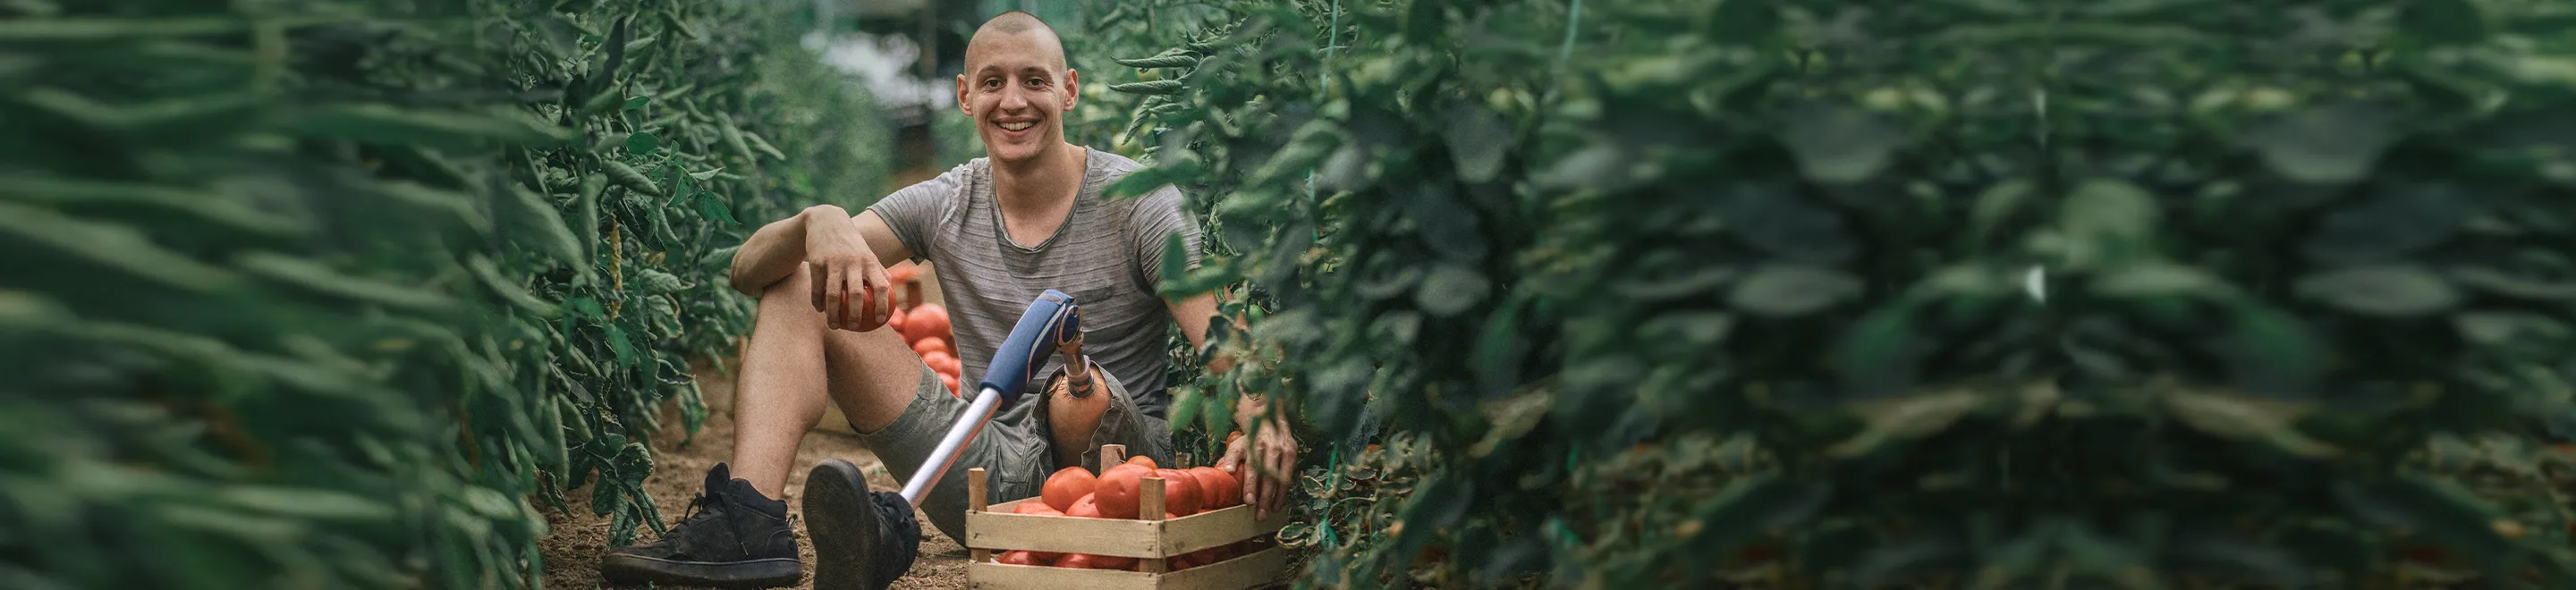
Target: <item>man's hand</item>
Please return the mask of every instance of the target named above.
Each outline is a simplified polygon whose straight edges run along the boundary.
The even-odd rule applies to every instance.
[[[1295,468],[1298,446],[1283,416],[1273,415],[1259,421],[1257,427],[1248,428],[1246,434],[1229,442],[1224,456],[1217,467],[1230,473],[1243,483],[1244,503],[1255,508],[1257,519],[1266,519],[1271,514],[1281,509],[1295,480]]]
[[[826,205],[809,209],[805,223],[805,262],[813,282],[813,303],[817,311],[824,314],[828,327],[862,332],[871,331],[886,324],[893,311],[891,283],[882,265],[870,248],[856,221],[838,208]]]

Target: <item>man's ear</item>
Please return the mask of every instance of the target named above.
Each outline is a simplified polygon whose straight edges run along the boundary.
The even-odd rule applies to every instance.
[[[1064,109],[1069,111],[1077,104],[1080,95],[1079,76],[1076,70],[1068,68],[1065,72],[1063,88],[1065,92]]]
[[[961,73],[955,77],[955,91],[958,108],[970,118],[973,114],[967,99],[967,77]]]

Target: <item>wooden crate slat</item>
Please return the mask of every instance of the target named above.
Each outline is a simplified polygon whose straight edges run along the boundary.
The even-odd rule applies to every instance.
[[[1029,550],[1145,558],[1159,556],[1157,529],[1162,523],[1148,521],[1017,514],[998,512],[969,512],[967,516],[967,538],[964,543],[967,547],[996,550]]]
[[[1273,546],[1245,556],[1204,566],[1161,575],[1156,587],[1163,590],[1239,590],[1256,587],[1279,579],[1285,572],[1287,557],[1285,549]]]
[[[1150,590],[1156,588],[1156,582],[1151,574],[1122,570],[1080,569],[1004,564],[989,562],[973,562],[968,565],[969,587],[996,590]]]
[[[1284,526],[1288,516],[1282,511],[1265,520],[1255,521],[1250,506],[1235,506],[1165,521],[1085,518],[1010,513],[1023,503],[1040,501],[1032,498],[992,505],[989,512],[969,512],[967,548],[983,550],[1028,550],[1148,558],[1169,557],[1227,544],[1275,532]]]
[[[1201,513],[1165,522],[1161,539],[1162,548],[1170,555],[1184,554],[1212,547],[1225,545],[1277,531],[1287,522],[1285,511],[1273,514],[1268,520],[1256,521],[1251,506],[1234,506],[1223,509]]]
[[[971,588],[997,590],[1239,590],[1277,582],[1284,575],[1288,556],[1284,547],[1271,546],[1251,554],[1205,566],[1160,575],[1126,570],[1078,569],[979,562],[970,563],[968,567],[969,584]]]

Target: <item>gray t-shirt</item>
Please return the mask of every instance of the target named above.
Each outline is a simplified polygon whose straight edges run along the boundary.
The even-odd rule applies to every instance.
[[[1086,147],[1086,174],[1070,215],[1047,241],[1025,248],[1010,241],[997,202],[989,160],[979,157],[934,178],[902,189],[871,206],[918,260],[934,265],[962,363],[961,382],[978,383],[998,346],[1035,298],[1050,288],[1072,295],[1081,310],[1085,353],[1121,383],[1146,415],[1165,417],[1170,310],[1156,291],[1167,236],[1179,232],[1187,246],[1188,268],[1198,268],[1201,247],[1199,227],[1182,209],[1182,193],[1168,184],[1135,199],[1110,200],[1102,196],[1103,188],[1143,166],[1132,159]],[[1050,375],[1061,366],[1061,358],[1051,357],[1037,375]]]

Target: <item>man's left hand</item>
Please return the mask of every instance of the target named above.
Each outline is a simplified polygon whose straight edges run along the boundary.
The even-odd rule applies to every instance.
[[[1275,415],[1260,421],[1260,426],[1228,443],[1224,457],[1216,467],[1233,475],[1243,483],[1244,503],[1255,508],[1256,519],[1265,519],[1282,508],[1294,481],[1298,446],[1283,417]],[[1255,460],[1247,463],[1247,457]]]

